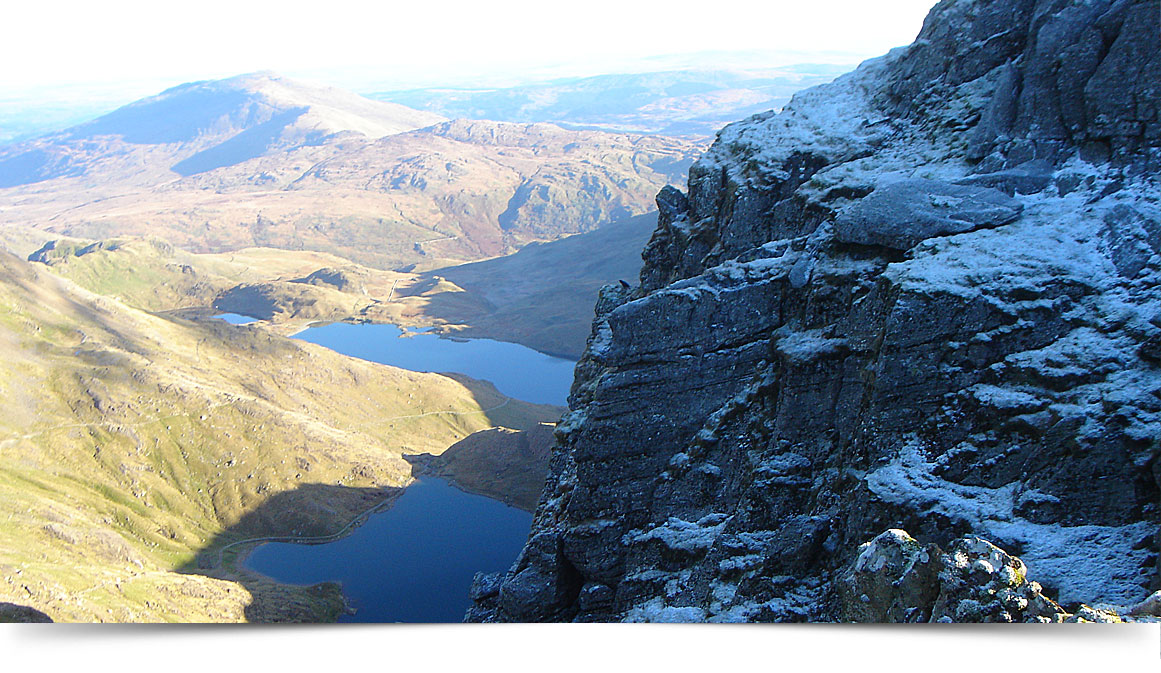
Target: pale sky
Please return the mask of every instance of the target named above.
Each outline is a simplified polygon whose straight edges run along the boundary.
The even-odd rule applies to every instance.
[[[323,79],[372,80],[410,85],[461,82],[477,77],[531,73],[596,74],[643,57],[714,50],[764,49],[806,53],[830,62],[854,62],[911,42],[934,0],[593,0],[565,3],[548,0],[507,0],[398,2],[391,0],[198,0],[190,3],[171,0],[90,0],[86,2],[41,0],[7,3],[0,41],[0,95],[34,88],[81,84],[98,85],[149,80],[171,84],[262,70]]]

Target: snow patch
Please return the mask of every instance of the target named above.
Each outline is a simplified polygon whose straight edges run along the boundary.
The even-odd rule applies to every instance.
[[[935,464],[925,457],[920,442],[914,438],[902,446],[892,462],[866,475],[865,481],[869,489],[880,498],[924,514],[938,513],[967,524],[980,535],[998,543],[1019,543],[1024,550],[1018,555],[1030,568],[1032,578],[1058,590],[1061,602],[1114,603],[1125,605],[1139,600],[1146,594],[1140,583],[1139,570],[1150,554],[1150,546],[1137,544],[1155,531],[1153,523],[1143,522],[1120,526],[1037,524],[1016,516],[1013,511],[1023,498],[1049,499],[1054,496],[1029,490],[1016,481],[999,488],[963,485],[945,480],[934,474]]]
[[[710,514],[695,522],[686,521],[676,517],[670,517],[666,523],[644,532],[631,535],[630,544],[639,544],[651,541],[657,541],[672,550],[694,553],[702,553],[710,548],[728,521],[728,517],[723,514]]]
[[[777,351],[785,355],[790,362],[797,364],[803,364],[815,361],[830,355],[841,353],[849,346],[846,339],[826,337],[821,329],[796,332],[783,332],[779,330],[782,334],[775,344]]]
[[[642,604],[633,607],[626,614],[624,621],[634,623],[701,623],[705,621],[706,613],[703,609],[695,607],[674,607],[666,605],[662,598],[656,597]]]
[[[597,326],[592,339],[589,345],[589,354],[599,357],[607,354],[613,343],[613,331],[607,319],[601,321]]]

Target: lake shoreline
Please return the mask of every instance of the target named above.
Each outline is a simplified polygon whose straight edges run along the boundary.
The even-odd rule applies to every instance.
[[[272,583],[304,589],[316,617],[332,621],[435,623],[461,622],[471,581],[477,572],[506,571],[514,563],[527,538],[535,506],[507,496],[504,482],[491,489],[460,483],[453,474],[443,474],[413,462],[412,479],[395,494],[360,513],[331,535],[269,536],[234,541],[217,550],[217,569],[228,578],[258,584]],[[284,323],[250,322],[250,316],[217,313],[201,317],[221,319],[232,324],[247,323],[245,329],[265,329],[351,357],[411,371],[439,373],[456,379],[472,390],[488,415],[492,426],[526,430],[502,408],[510,401],[565,407],[576,363],[509,342],[449,335],[424,326],[410,327],[367,321],[296,321]],[[480,394],[502,400],[498,406],[490,406]],[[253,609],[262,614],[278,607],[264,604]]]
[[[532,514],[498,500],[466,491],[446,478],[423,474],[388,503],[383,503],[331,541],[270,542],[246,541],[227,562],[234,573],[255,575],[272,582],[300,587],[320,587],[329,583],[337,586],[346,610],[335,619],[341,622],[459,623],[468,606],[468,588],[476,572],[507,571],[515,560],[531,525]]]

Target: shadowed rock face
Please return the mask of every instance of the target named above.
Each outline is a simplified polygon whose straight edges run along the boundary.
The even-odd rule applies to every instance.
[[[687,194],[668,188],[658,196],[659,224],[644,252],[640,287],[602,289],[588,346],[582,357],[527,548],[505,578],[482,578],[474,620],[824,621],[854,618],[841,610],[840,579],[866,542],[886,529],[904,529],[945,549],[970,534],[1019,556],[1050,598],[1074,613],[1079,602],[1131,606],[1157,588],[1161,312],[1161,209],[1157,50],[1139,48],[1159,31],[1155,2],[972,2],[948,0],[933,8],[916,43],[864,64],[854,73],[801,94],[780,114],[766,113],[729,126],[691,170]],[[943,606],[939,617],[983,619],[1001,615]],[[968,573],[956,601],[978,591]],[[907,611],[884,609],[879,619],[905,619]]]

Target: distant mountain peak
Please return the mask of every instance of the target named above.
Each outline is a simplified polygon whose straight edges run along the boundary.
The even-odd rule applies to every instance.
[[[235,164],[274,151],[315,144],[338,133],[355,133],[374,139],[443,122],[446,118],[393,103],[374,101],[342,89],[289,79],[268,70],[221,79],[186,83],[122,107],[99,118],[57,134],[14,146],[0,154],[0,186],[16,186],[58,177],[85,175],[89,158],[82,146],[96,138],[135,145],[167,145],[173,162],[167,167],[184,176]]]
[[[245,131],[278,116],[294,112],[293,119],[304,116],[310,129],[333,133],[352,131],[376,138],[444,121],[444,117],[433,113],[418,111],[397,104],[374,101],[336,87],[289,79],[269,70],[242,74],[224,79],[186,83],[128,105],[93,121],[70,130],[69,136],[118,135],[130,142],[145,144],[161,144],[171,142],[189,142],[206,133]],[[171,129],[170,133],[155,134],[141,129],[160,127]]]

